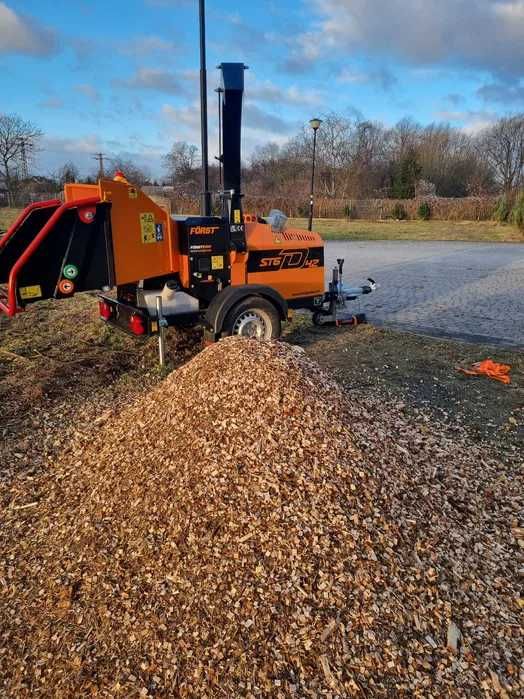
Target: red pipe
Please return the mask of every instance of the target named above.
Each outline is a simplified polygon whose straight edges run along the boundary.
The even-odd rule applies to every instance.
[[[16,285],[18,274],[28,260],[53,228],[63,214],[69,209],[95,205],[100,202],[99,196],[75,200],[68,202],[62,203],[52,215],[28,246],[13,266],[9,275],[7,305],[0,301],[0,309],[10,317],[14,316],[20,310],[17,306],[16,291]]]
[[[47,208],[54,206],[59,206],[62,202],[58,198],[53,200],[48,200],[39,202],[35,202],[27,206],[19,215],[6,232],[0,239],[0,249],[5,245],[7,241],[22,224],[27,217],[33,210]]]

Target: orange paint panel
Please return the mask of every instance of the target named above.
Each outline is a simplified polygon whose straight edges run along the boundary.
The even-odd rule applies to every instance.
[[[287,300],[310,296],[317,296],[324,293],[324,266],[312,267],[295,269],[289,268],[270,271],[250,272],[247,276],[247,284],[262,284],[274,288]],[[324,242],[318,233],[294,229],[288,229],[278,232],[273,231],[270,225],[261,223],[246,223],[246,230],[247,244],[250,252],[265,251],[288,251],[324,248]]]
[[[180,279],[182,286],[186,289],[188,289],[190,284],[190,272],[189,259],[188,255],[182,254],[179,257],[180,261],[179,266]]]
[[[246,223],[246,233],[247,245],[249,250],[290,249],[302,249],[312,247],[324,247],[324,241],[318,233],[288,228],[283,231],[274,232],[269,224],[259,223]]]
[[[97,195],[101,196],[99,185],[93,185],[74,183],[64,184],[64,198],[67,203],[73,200],[92,197]]]
[[[241,253],[231,252],[230,256],[231,268],[230,273],[231,285],[236,286],[246,284],[246,274],[248,253]]]
[[[172,220],[165,210],[159,206],[139,189],[130,184],[108,180],[101,180],[99,184],[103,201],[111,202],[111,224],[115,267],[116,283],[120,285],[158,276],[166,275],[178,270],[178,255],[174,255],[175,240]]]
[[[247,280],[247,284],[260,284],[269,286],[275,289],[287,300],[309,296],[317,296],[324,293],[324,267],[301,269],[292,270],[288,269],[275,271],[248,273]]]

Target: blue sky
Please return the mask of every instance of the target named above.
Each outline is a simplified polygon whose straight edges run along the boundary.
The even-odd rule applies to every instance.
[[[333,110],[347,115],[356,114],[391,125],[407,115],[422,122],[444,121],[474,132],[500,115],[524,110],[524,0],[246,0],[207,0],[207,13],[211,155],[216,152],[215,87],[219,78],[214,68],[220,61],[243,61],[248,64],[244,126],[244,154],[247,158],[257,144],[285,141],[312,117]],[[131,157],[161,176],[161,156],[175,139],[199,144],[198,75],[198,13],[196,0],[67,0],[0,0],[0,79],[3,112],[14,112],[36,123],[45,133],[36,167],[43,175],[71,159],[86,173],[96,170],[92,154],[100,150],[110,155]]]

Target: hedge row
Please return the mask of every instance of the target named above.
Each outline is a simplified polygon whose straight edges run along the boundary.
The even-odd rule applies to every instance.
[[[315,217],[378,220],[403,217],[409,219],[428,218],[420,215],[426,208],[424,204],[429,205],[429,218],[439,220],[462,220],[477,221],[493,219],[498,201],[498,197],[471,197],[459,199],[432,197],[406,200],[382,199],[360,200],[340,200],[324,198],[316,198],[314,213]],[[267,215],[271,209],[281,209],[288,217],[308,217],[308,205],[295,199],[262,197],[247,195],[244,199],[244,208],[246,212]],[[195,197],[182,197],[168,196],[173,212],[180,213],[195,214],[199,212],[199,200]],[[399,212],[405,212],[405,216],[398,216]]]

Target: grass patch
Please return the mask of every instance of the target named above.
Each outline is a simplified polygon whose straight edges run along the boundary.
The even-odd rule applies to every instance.
[[[475,222],[467,221],[396,221],[392,220],[382,221],[374,221],[358,220],[352,221],[337,219],[315,219],[313,227],[318,232],[327,240],[416,240],[439,241],[492,242],[524,242],[524,233],[516,226],[488,221]],[[307,228],[307,219],[293,219],[289,220],[289,227]]]
[[[333,219],[315,219],[313,228],[327,240],[418,240],[441,241],[490,242],[524,242],[524,232],[516,226],[489,221],[399,221],[392,220],[380,221]],[[0,231],[6,230],[21,210],[8,208],[0,208]],[[307,219],[289,218],[289,227],[307,228]]]
[[[21,211],[21,209],[2,207],[0,209],[0,232],[7,230],[11,224],[15,219]]]

